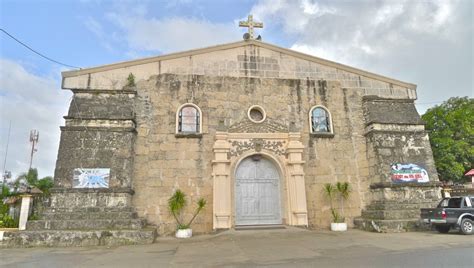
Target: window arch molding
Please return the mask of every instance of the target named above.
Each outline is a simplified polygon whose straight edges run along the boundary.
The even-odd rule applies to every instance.
[[[316,105],[310,108],[308,116],[309,118],[309,123],[310,133],[312,134],[333,135],[334,133],[333,128],[332,117],[330,112],[329,109],[322,105]],[[313,118],[314,114],[313,114],[315,110],[320,110],[324,111],[325,123],[327,130],[315,130],[314,122]]]
[[[176,124],[175,133],[178,134],[202,134],[202,112],[200,108],[200,107],[193,103],[185,103],[181,105],[177,108],[176,115]],[[182,110],[187,107],[191,107],[194,108],[197,112],[195,120],[196,127],[196,131],[182,131],[182,118],[181,114]]]

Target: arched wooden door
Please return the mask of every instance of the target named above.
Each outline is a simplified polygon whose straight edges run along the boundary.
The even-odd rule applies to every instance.
[[[235,198],[236,210],[235,225],[241,225],[282,224],[281,213],[280,190],[280,174],[276,165],[271,161],[259,155],[255,155],[243,159],[237,168],[235,176]]]

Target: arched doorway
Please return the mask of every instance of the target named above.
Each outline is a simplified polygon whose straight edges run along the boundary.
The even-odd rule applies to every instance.
[[[235,175],[235,225],[253,225],[278,224],[282,224],[280,193],[280,186],[281,176],[278,167],[271,161],[258,154],[243,159],[237,167]]]

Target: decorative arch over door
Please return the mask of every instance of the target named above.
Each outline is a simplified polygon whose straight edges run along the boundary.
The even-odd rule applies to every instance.
[[[213,229],[228,229],[240,224],[256,224],[254,223],[247,223],[245,218],[239,218],[236,206],[236,184],[241,177],[239,171],[241,164],[246,164],[247,158],[256,155],[261,155],[275,165],[279,178],[280,223],[296,226],[308,226],[306,193],[303,155],[304,145],[300,142],[301,137],[300,133],[239,133],[217,132],[215,137],[216,139],[213,147],[214,157],[212,164],[213,192]],[[272,224],[262,221],[258,220],[257,224]]]

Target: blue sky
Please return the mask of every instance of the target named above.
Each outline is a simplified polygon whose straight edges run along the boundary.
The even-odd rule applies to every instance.
[[[418,85],[417,109],[423,113],[430,107],[453,96],[473,96],[473,3],[469,0],[449,0],[415,1],[411,0],[349,1],[310,0],[206,1],[181,0],[173,1],[159,1],[43,0],[35,1],[15,0],[1,0],[0,5],[0,27],[43,54],[58,61],[75,66],[87,67],[241,40],[244,30],[237,27],[239,21],[251,13],[266,26],[258,32],[267,42],[352,66]],[[0,32],[0,172],[3,167],[9,121],[13,121],[6,168],[16,175],[28,168],[30,129],[39,129],[40,140],[34,163],[42,176],[53,175],[59,140],[59,126],[64,124],[62,117],[66,114],[71,96],[69,92],[60,90],[60,72],[71,69],[50,62],[27,50]]]

